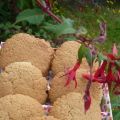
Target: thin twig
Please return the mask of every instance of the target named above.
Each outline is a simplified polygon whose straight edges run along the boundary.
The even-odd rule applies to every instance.
[[[86,88],[87,92],[90,88],[92,83],[92,64],[90,67],[90,79],[87,84]]]
[[[38,0],[36,0],[38,6],[46,13],[58,22],[61,23],[62,23],[62,20],[53,13],[47,8],[43,6],[41,2]]]

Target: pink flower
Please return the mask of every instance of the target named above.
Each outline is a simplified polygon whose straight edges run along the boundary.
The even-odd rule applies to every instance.
[[[115,78],[113,74],[112,69],[114,65],[115,64],[110,62],[108,66],[108,72],[106,76],[106,81],[108,84],[109,88],[111,88],[111,85],[114,80],[115,82]]]
[[[86,80],[90,80],[90,74],[83,74],[82,77],[86,79]],[[92,74],[92,82],[96,82],[96,80],[94,76]]]
[[[92,40],[95,42],[102,43],[106,42],[105,41],[107,36],[106,29],[106,24],[107,23],[103,22],[101,24],[100,22],[99,29],[100,27],[100,32],[99,36]]]
[[[106,55],[108,59],[113,60],[117,60],[117,58],[112,54],[108,54]]]
[[[85,94],[83,98],[84,100],[84,104],[85,114],[87,111],[90,107],[91,103],[91,99],[89,90],[88,90],[84,92],[86,93]]]
[[[98,68],[94,75],[92,75],[92,82],[94,82],[105,83],[106,81],[105,73],[105,69],[107,65],[107,61],[105,61],[107,60],[103,61],[102,65]],[[90,80],[90,74],[83,74],[83,76],[82,74],[83,78],[88,79],[86,80]]]
[[[77,86],[76,73],[77,69],[80,67],[80,63],[81,62],[77,61],[73,68],[68,70],[66,74],[63,76],[67,76],[67,80],[65,86],[69,85],[72,79],[75,83],[75,89]]]
[[[105,83],[106,83],[106,77],[105,76],[99,77],[95,77],[93,74],[92,76],[92,82]],[[90,74],[84,74],[81,76],[87,80],[90,80],[91,78],[90,79]]]
[[[98,77],[96,78],[104,76],[105,69],[107,64],[107,63],[106,59],[105,61],[103,61],[102,65],[98,68],[94,75],[94,77]]]
[[[45,0],[46,5],[46,9],[47,7],[50,11],[51,8],[51,5],[49,0]]]
[[[114,83],[113,88],[114,89],[112,89],[115,94],[118,95],[120,94],[120,90],[119,92],[117,88],[120,87],[120,67],[118,63],[117,65],[116,61],[120,59],[116,58],[115,53],[117,56],[117,51],[115,45],[113,48],[113,52],[112,54],[108,54],[106,55],[108,59],[109,60],[104,60],[100,67],[99,67],[95,73],[95,74],[92,75],[92,82],[105,83],[107,83],[109,87],[110,90],[111,88],[112,83]],[[83,74],[83,78],[85,78],[85,79],[90,81],[90,74]]]
[[[113,46],[112,52],[114,53],[112,54],[116,56],[118,53],[118,51],[115,43]]]

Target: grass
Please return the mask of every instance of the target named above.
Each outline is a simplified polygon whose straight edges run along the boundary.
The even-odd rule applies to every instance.
[[[81,11],[79,9],[65,8],[64,9],[64,15],[65,17],[69,17],[73,19],[75,23],[75,26],[78,30],[80,26],[83,26],[88,30],[88,34],[93,38],[99,34],[99,26],[98,21],[102,19],[104,19],[107,23],[107,39],[105,43],[103,48],[108,51],[110,51],[110,49],[112,46],[112,45],[114,42],[117,43],[117,44],[120,49],[120,11],[116,13],[113,12],[114,10],[106,8],[107,7],[101,7],[97,9],[100,9],[96,12],[95,13],[95,8],[89,7],[85,7],[87,8],[84,8],[83,12],[79,12]],[[120,8],[115,9],[118,11]]]

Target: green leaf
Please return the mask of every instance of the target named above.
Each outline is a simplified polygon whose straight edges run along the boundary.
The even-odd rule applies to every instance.
[[[111,94],[111,99],[112,107],[118,107],[119,106],[120,107],[120,95],[118,96],[117,96],[113,94]],[[116,106],[114,105],[119,105],[117,106]]]
[[[119,96],[113,95],[115,94],[110,93],[110,96],[112,108],[113,110],[112,109],[113,115],[114,120],[119,120],[120,116],[120,108],[119,110],[120,106],[120,94]]]
[[[114,118],[113,116],[114,120],[119,120],[120,118],[120,110],[118,110],[114,116]]]
[[[36,0],[32,0],[32,3],[35,8],[36,6]]]
[[[76,33],[76,34],[80,35],[84,35],[88,33],[86,32],[88,32],[86,28],[82,26],[80,26]]]
[[[120,108],[120,103],[112,103],[112,107],[115,108],[113,107],[118,107],[119,106]]]
[[[21,28],[21,26],[16,25],[9,22],[4,23],[6,24],[0,24],[0,28],[4,30],[13,29],[17,29],[17,30]]]
[[[99,64],[104,60],[107,60],[107,56],[106,58],[102,53],[98,53],[98,58],[97,56]]]
[[[16,23],[24,21],[27,21],[28,23],[37,25],[41,24],[44,19],[44,15],[42,13],[41,15],[41,10],[36,8],[34,9],[27,9],[18,14],[17,18],[16,19]]]
[[[90,67],[93,63],[93,56],[92,56],[89,48],[86,48],[85,51],[85,56],[87,61]]]
[[[63,23],[55,24],[57,25],[50,24],[46,24],[44,28],[49,31],[53,33],[54,33],[56,38],[62,35],[67,34],[72,34],[76,32],[77,31],[73,28],[73,24],[72,20],[63,18]]]
[[[73,41],[77,40],[76,37],[72,36],[68,36],[70,37],[65,37],[64,40],[69,41]]]
[[[120,62],[119,61],[115,61],[115,65],[117,70],[119,70],[120,66]]]
[[[78,51],[78,58],[81,63],[82,61],[83,56],[84,58],[85,51],[85,47],[82,45],[81,45]]]
[[[4,24],[2,23],[0,23],[0,28],[1,30],[4,26]]]
[[[116,115],[116,114],[120,112],[120,110],[118,109],[114,109],[113,111],[112,109],[113,117],[113,119]]]
[[[17,3],[17,7],[22,10],[25,9],[32,7],[31,6],[31,0],[18,0]]]

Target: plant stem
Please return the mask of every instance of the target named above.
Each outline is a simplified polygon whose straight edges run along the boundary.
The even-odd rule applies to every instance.
[[[92,83],[92,68],[93,66],[91,64],[90,69],[90,79],[87,84],[86,89],[87,92],[90,88]]]
[[[39,0],[36,0],[37,4],[41,9],[42,7],[42,10],[50,16],[57,21],[57,22],[62,23],[62,20],[53,13],[47,8],[43,6]]]

